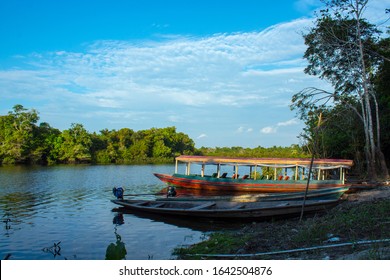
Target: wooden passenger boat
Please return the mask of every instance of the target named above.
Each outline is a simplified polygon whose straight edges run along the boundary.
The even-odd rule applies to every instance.
[[[138,200],[126,200],[118,199],[111,202],[131,210],[168,215],[220,219],[246,219],[273,218],[289,216],[295,216],[301,214],[303,201],[279,201],[243,202],[211,201],[160,201]],[[338,204],[339,200],[310,200],[305,202],[304,213],[310,213],[323,211]]]
[[[288,158],[235,158],[219,157],[197,156],[187,156],[183,155],[176,158],[176,165],[174,175],[164,174],[154,174],[157,178],[171,186],[182,188],[200,189],[210,191],[258,192],[276,193],[283,192],[302,192],[306,190],[308,178],[307,173],[311,165],[313,178],[310,178],[310,189],[317,189],[347,187],[350,185],[346,183],[346,170],[350,168],[353,164],[353,160],[335,159],[314,159],[312,166],[310,159]],[[196,164],[201,166],[200,174],[191,174],[191,165]],[[210,165],[216,166],[212,175],[205,173],[205,167]],[[233,166],[234,170],[229,176],[227,172],[221,172],[222,168],[228,166]],[[238,171],[244,167],[249,167],[249,172],[241,177]],[[178,174],[178,168],[179,164],[185,164],[185,170],[184,174]],[[262,174],[269,174],[266,176]]]

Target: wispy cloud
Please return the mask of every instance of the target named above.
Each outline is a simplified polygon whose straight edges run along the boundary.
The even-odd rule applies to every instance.
[[[268,126],[263,128],[262,127],[261,132],[264,134],[270,134],[275,133],[277,132],[277,128],[276,127]]]
[[[41,101],[37,111],[43,112],[53,126],[63,129],[73,122],[85,122],[90,129],[97,130],[117,124],[115,128],[129,126],[135,129],[142,129],[156,126],[177,125],[185,129],[192,137],[200,139],[212,134],[209,130],[213,130],[205,120],[219,120],[218,130],[240,127],[242,123],[247,123],[246,127],[237,129],[237,133],[250,132],[267,122],[266,114],[272,107],[291,114],[288,108],[292,95],[306,86],[320,83],[318,79],[303,74],[304,62],[301,58],[305,48],[300,32],[310,24],[309,19],[300,19],[295,21],[279,24],[262,31],[211,35],[207,37],[174,36],[162,37],[158,40],[150,41],[101,41],[90,44],[83,52],[71,52],[64,50],[16,58],[20,63],[16,68],[0,70],[0,98],[9,100],[17,98],[23,101],[26,106]],[[228,111],[233,108],[240,108],[257,116],[249,121],[238,116],[231,120]],[[204,126],[202,132],[195,129],[195,125],[200,123]],[[263,133],[276,133],[277,129],[265,129]],[[0,108],[6,112],[9,108]],[[279,117],[283,119],[283,112]]]
[[[240,134],[243,133],[249,133],[253,132],[253,128],[244,126],[240,126],[236,131],[236,133]]]
[[[299,121],[295,118],[294,118],[287,121],[282,122],[278,122],[276,125],[272,126],[267,126],[261,129],[261,133],[266,134],[270,134],[275,133],[277,132],[279,127],[293,126],[299,124]]]
[[[299,123],[298,119],[294,118],[284,122],[279,122],[277,125],[278,127],[283,126],[288,126],[295,125]]]

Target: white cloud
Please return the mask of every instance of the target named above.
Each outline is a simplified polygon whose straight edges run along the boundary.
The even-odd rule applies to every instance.
[[[268,126],[263,128],[262,127],[261,132],[264,134],[268,134],[275,133],[277,132],[277,128],[276,127]]]
[[[294,118],[287,121],[282,122],[278,122],[276,125],[272,126],[268,126],[261,129],[261,133],[265,134],[269,134],[276,133],[278,132],[278,128],[281,127],[291,126],[299,124],[299,121],[295,118]]]
[[[208,137],[206,134],[203,133],[201,134],[196,138],[199,139],[200,139]]]
[[[248,127],[244,126],[240,126],[236,131],[236,133],[240,134],[243,133],[249,133],[253,132],[253,128]]]
[[[289,126],[298,124],[300,122],[295,118],[284,122],[280,122],[276,125],[279,126]]]

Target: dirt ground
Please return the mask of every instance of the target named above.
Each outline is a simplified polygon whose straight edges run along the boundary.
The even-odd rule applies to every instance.
[[[380,184],[385,187],[375,187],[371,189],[364,190],[358,191],[354,193],[348,194],[346,198],[347,202],[345,203],[356,204],[375,201],[385,199],[390,201],[390,189],[389,182],[384,182]],[[372,254],[372,248],[368,249],[363,249],[357,252],[349,254],[345,252],[341,251],[339,256],[335,257],[338,259],[350,260],[365,259]],[[379,248],[376,249],[379,250],[375,253],[380,256],[381,259],[385,259],[390,260],[390,242]],[[390,212],[389,217],[390,219]]]
[[[286,260],[290,259],[303,260],[390,260],[390,185],[385,181],[374,185],[362,184],[352,190],[342,198],[342,202],[334,208],[322,213],[316,213],[311,216],[306,216],[301,220],[297,218],[254,222],[242,228],[220,235],[211,236],[209,240],[192,246],[188,251],[184,251],[184,258],[192,254],[201,255],[201,259],[215,258],[252,259]],[[229,245],[224,248],[220,248],[221,241]]]
[[[285,254],[278,254],[265,257],[272,259],[318,259],[320,260],[329,259],[357,260],[361,259],[365,260],[370,259],[383,259],[390,260],[390,242],[382,242],[384,243],[365,245],[349,246],[309,251]],[[291,248],[292,238],[287,237],[299,231],[299,221],[291,221],[279,224],[267,223],[254,224],[244,230],[244,232],[257,232],[258,239],[247,243],[238,253],[270,252],[283,250],[283,248]],[[333,211],[342,211],[356,207],[358,205],[368,205],[377,201],[390,200],[390,186],[383,182],[381,187],[360,188],[344,196],[345,201],[336,207]],[[322,241],[321,245],[327,245],[345,242],[351,242],[351,240],[346,240],[340,239],[336,236],[329,235],[329,240]],[[386,227],[390,226],[390,213],[385,218]],[[264,245],[270,243],[273,245]],[[368,237],[367,239],[373,239]]]
[[[380,187],[376,187],[368,188],[365,191],[364,187],[362,190],[350,193],[346,196],[347,201],[352,202],[360,203],[361,202],[372,201],[380,199],[390,199],[390,186],[384,186]],[[382,184],[383,185],[387,184],[387,182]]]

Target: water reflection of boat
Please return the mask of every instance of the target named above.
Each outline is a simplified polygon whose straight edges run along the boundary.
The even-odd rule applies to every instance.
[[[160,214],[165,215],[208,218],[219,219],[252,219],[282,217],[298,215],[301,213],[304,203],[304,213],[320,212],[336,205],[340,200],[309,200],[305,202],[300,200],[282,201],[241,202],[217,201],[168,201],[130,200],[118,199],[111,202],[115,203],[129,209],[137,211]]]
[[[217,231],[221,230],[238,229],[244,225],[251,221],[234,221],[218,220],[207,218],[194,218],[189,217],[185,219],[184,218],[171,215],[162,215],[158,213],[152,213],[140,211],[129,209],[125,207],[119,207],[111,209],[113,212],[120,213],[126,219],[127,214],[138,218],[150,220],[154,222],[157,222],[166,224],[181,228],[187,228],[195,231],[206,232]]]
[[[314,170],[315,178],[311,178],[310,183],[310,189],[318,189],[334,187],[346,187],[345,171],[353,165],[353,160],[333,159],[315,159],[312,165],[310,159],[284,158],[235,158],[219,157],[197,156],[187,156],[183,155],[176,158],[176,166],[174,175],[162,174],[153,174],[158,178],[169,185],[184,188],[208,190],[212,191],[257,192],[300,192],[305,191],[308,178],[305,178],[305,173],[310,167]],[[221,174],[221,167],[227,165],[234,166],[234,173],[228,176],[226,172]],[[191,164],[196,164],[201,165],[201,170],[200,174],[191,174]],[[209,175],[205,174],[205,165],[212,165],[216,166],[215,173]],[[185,174],[178,174],[178,164],[183,162],[186,166]],[[249,173],[240,177],[239,169],[244,166],[249,167]],[[261,175],[258,171],[259,167],[262,170]]]

